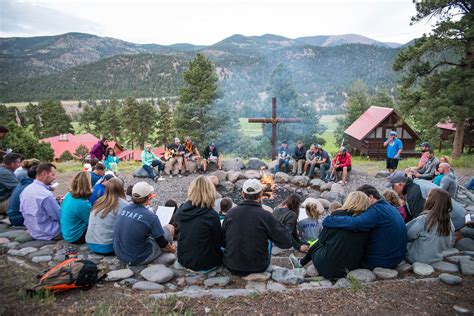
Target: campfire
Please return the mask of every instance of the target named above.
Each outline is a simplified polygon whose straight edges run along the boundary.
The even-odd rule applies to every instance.
[[[273,181],[273,177],[274,176],[265,174],[262,167],[260,172],[261,174],[260,184],[261,182],[263,190],[263,198],[270,199],[272,199],[275,188],[275,185]]]

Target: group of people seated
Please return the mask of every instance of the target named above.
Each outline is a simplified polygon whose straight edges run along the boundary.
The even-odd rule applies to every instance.
[[[187,136],[183,145],[181,143],[179,138],[175,138],[173,143],[169,144],[165,150],[165,155],[161,158],[159,158],[153,153],[151,144],[146,144],[145,149],[142,154],[142,167],[147,172],[148,176],[156,181],[159,180],[164,180],[162,174],[166,171],[170,178],[174,176],[182,177],[182,175],[189,176],[189,163],[195,163],[197,171],[200,173],[206,173],[209,164],[216,164],[218,169],[222,169],[220,155],[214,143],[210,143],[205,149],[202,158],[198,149],[189,136]],[[156,173],[153,168],[157,167]],[[177,168],[174,168],[176,164]]]
[[[292,175],[305,175],[311,178],[316,174],[316,169],[319,169],[319,173],[320,179],[326,182],[333,180],[338,181],[342,184],[347,184],[348,174],[352,168],[352,158],[346,147],[341,147],[338,151],[333,160],[331,161],[330,156],[327,151],[323,149],[322,145],[318,144],[312,144],[308,150],[305,149],[304,144],[301,140],[297,141],[297,142],[292,154],[291,154],[286,141],[282,143],[278,151],[278,162],[274,170],[275,173],[281,171],[283,166],[283,171],[288,173],[290,164],[293,166]],[[337,175],[341,173],[340,179]]]

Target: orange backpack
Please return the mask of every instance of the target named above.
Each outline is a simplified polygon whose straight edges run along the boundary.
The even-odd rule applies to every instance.
[[[99,281],[98,272],[99,272],[96,264],[88,260],[80,260],[76,258],[72,258],[64,261],[48,271],[40,278],[39,284],[29,290],[37,293],[37,291],[46,290],[53,292],[62,292],[73,289],[79,288],[84,289],[88,289],[95,285]]]

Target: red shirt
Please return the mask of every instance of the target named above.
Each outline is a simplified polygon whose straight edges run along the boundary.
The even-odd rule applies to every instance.
[[[336,166],[336,161],[338,161],[339,162],[338,167],[347,167],[351,166],[351,155],[348,153],[344,153],[346,154],[337,154],[334,159],[333,162],[333,166]]]

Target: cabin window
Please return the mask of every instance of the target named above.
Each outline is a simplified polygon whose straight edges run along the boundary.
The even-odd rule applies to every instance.
[[[399,138],[405,138],[403,137],[403,133],[404,129],[401,127],[399,127],[396,129],[397,135]]]
[[[370,134],[368,134],[367,138],[372,139],[376,138],[376,133],[374,129]]]
[[[412,137],[410,133],[405,129],[403,131],[403,138],[406,139],[412,139]]]
[[[378,127],[377,126],[376,131],[375,135],[376,133],[376,138],[382,138],[383,134],[382,136],[382,127]]]

